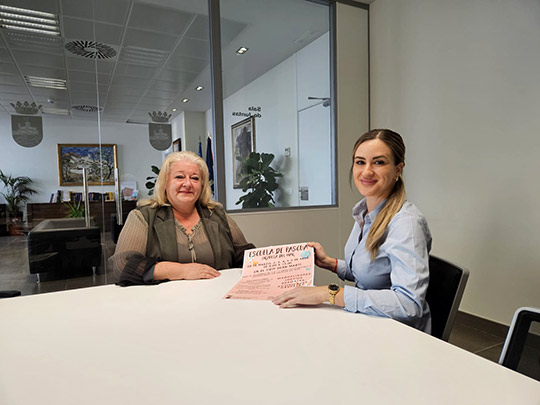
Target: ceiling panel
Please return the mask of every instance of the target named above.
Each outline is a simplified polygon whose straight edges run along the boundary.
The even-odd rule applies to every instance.
[[[124,63],[133,64],[144,66],[158,67],[162,65],[162,64],[168,56],[168,52],[155,49],[145,48],[137,46],[124,46],[120,54],[119,61]]]
[[[137,78],[125,76],[119,76],[115,75],[114,80],[115,85],[128,87],[141,88],[147,88],[150,82],[150,78]]]
[[[0,94],[2,94],[2,98],[11,99],[12,95],[16,95],[20,93],[26,95],[30,95],[26,86],[9,84],[1,84],[0,87]]]
[[[131,8],[131,2],[126,0],[94,0],[94,7],[95,19],[99,21],[115,24],[122,25],[126,24],[126,19],[129,12]]]
[[[18,50],[13,49],[12,52],[15,59],[19,65],[27,65],[44,66],[55,69],[61,68],[65,68],[64,56],[59,55],[55,55],[47,53],[37,52],[25,52]]]
[[[142,98],[138,106],[142,109],[144,109],[149,106],[152,106],[152,108],[161,107],[167,107],[170,103],[170,99],[157,98],[153,97],[145,96],[146,97]]]
[[[146,97],[150,97],[166,99],[171,100],[175,98],[178,94],[178,91],[176,91],[172,89],[160,89],[152,88],[146,93]]]
[[[66,80],[67,77],[66,70],[61,68],[53,68],[37,66],[19,65],[19,67],[23,75],[47,78],[61,79]]]
[[[180,83],[183,87],[194,79],[197,74],[198,73],[182,71],[171,69],[163,69],[160,73],[156,79],[161,81],[176,82]]]
[[[152,67],[144,66],[139,66],[132,64],[122,63],[118,63],[115,72],[115,74],[122,76],[138,77],[142,78],[146,78],[154,76],[156,69]]]
[[[190,21],[194,19],[195,15],[176,10],[172,10],[169,8],[164,8],[158,7],[148,4],[137,3],[134,6],[130,16],[129,27],[135,27],[146,30],[166,33],[177,36],[183,33],[186,29]]]
[[[62,21],[63,33],[63,37],[70,39],[83,40],[94,41],[94,25],[91,20],[81,19],[69,17],[63,17]]]
[[[95,72],[90,72],[74,70],[69,70],[69,80],[77,81],[82,82],[93,83],[95,87],[96,80],[96,76]],[[103,74],[99,74],[98,77],[100,85],[107,85],[110,81],[110,75]]]
[[[37,98],[42,97],[46,100],[48,98],[56,99],[61,100],[66,100],[69,96],[67,90],[62,90],[46,88],[29,86],[29,89],[33,95]]]
[[[1,60],[5,62],[0,62],[0,74],[11,75],[19,75],[19,72],[15,64],[11,63],[5,63],[6,59],[0,59]]]
[[[221,23],[221,39],[222,47],[224,47],[228,44],[242,31],[247,27],[247,24],[233,21],[225,19],[222,19],[220,23]]]
[[[2,0],[1,2],[2,4],[14,7],[31,9],[51,13],[58,13],[57,2],[56,0]]]
[[[209,40],[209,33],[208,18],[207,16],[197,15],[193,20],[188,30],[185,34],[185,36],[193,38],[205,40]]]
[[[115,46],[121,45],[122,34],[123,32],[123,27],[110,24],[96,23],[95,26],[96,34],[95,38],[96,41],[111,45],[117,45]]]
[[[98,73],[99,93],[103,116],[123,122],[130,119],[142,122],[149,122],[148,111],[167,108],[174,104],[180,110],[196,105],[202,110],[210,108],[210,97],[193,92],[201,77],[206,78],[209,87],[209,36],[208,16],[194,13],[206,13],[207,1],[198,0],[0,0],[2,4],[58,14],[62,35],[57,37],[0,28],[0,97],[3,109],[12,101],[35,101],[53,108],[98,104],[96,98],[96,68]],[[245,72],[247,63],[254,76],[268,70],[272,61],[278,62],[298,49],[298,44],[290,46],[283,40],[285,33],[275,31],[275,25],[267,22],[266,14],[270,9],[265,7],[262,13],[249,1],[244,6],[220,21],[224,68]],[[305,5],[303,0],[264,0],[272,3],[272,21],[276,21],[277,10],[286,10],[283,20],[294,20],[294,30],[301,32],[315,28],[305,26],[305,14],[295,19],[292,3]],[[234,53],[237,44],[244,44],[246,39],[253,45],[262,39],[266,42],[264,60],[266,64],[246,58],[238,58]],[[67,80],[67,90],[26,87],[21,74]],[[116,55],[106,52],[100,54],[83,41],[96,41],[113,49]],[[241,74],[233,86],[227,81],[227,88],[238,89],[254,78]],[[82,41],[74,44],[89,57],[77,56],[64,47],[71,41]],[[88,117],[83,113],[73,109],[72,117]],[[193,102],[185,105],[177,101],[188,96]],[[280,43],[268,48],[274,37],[280,38]],[[51,98],[57,100],[52,104],[47,102]],[[93,59],[96,55],[106,59]]]
[[[69,17],[63,17],[63,35],[68,40],[76,40],[95,41],[104,43],[108,45],[120,45],[123,30],[122,26],[100,23],[94,21]]]
[[[3,35],[8,46],[12,49],[16,49],[26,51],[36,51],[49,54],[52,53],[58,55],[62,55],[64,50],[63,45],[63,39],[59,37],[49,36],[43,36],[17,31],[11,31],[5,30],[5,35]]]
[[[72,105],[83,104],[93,105],[97,105],[97,97],[95,92],[91,93],[79,92],[70,92],[71,100]],[[100,100],[99,104],[102,105],[105,101],[105,95],[100,95]]]
[[[80,82],[72,80],[70,80],[70,85],[69,87],[70,91],[77,92],[96,92],[96,84],[91,82]],[[100,90],[106,91],[106,86],[102,86]]]
[[[174,52],[175,55],[186,56],[192,58],[196,58],[204,60],[209,62],[210,56],[210,50],[209,41],[205,40],[190,38],[183,38],[177,47]]]
[[[91,1],[83,0],[61,0],[60,3],[63,16],[68,16],[82,18],[91,20],[93,17],[93,7]]]
[[[125,46],[132,46],[164,51],[170,51],[177,40],[174,36],[131,28],[127,28],[123,44]]]
[[[110,74],[113,72],[115,66],[114,61],[97,61],[94,59],[85,58],[69,54],[65,59],[68,70],[74,70],[85,71],[94,73],[97,65],[97,69],[99,73]]]
[[[25,87],[25,83],[19,75],[9,74],[0,74],[0,84],[2,84],[14,86]]]
[[[140,88],[136,88],[130,87],[118,86],[113,80],[113,84],[110,88],[109,91],[109,95],[111,96],[120,95],[124,95],[129,96],[133,99],[133,96],[138,96],[142,95],[145,90],[146,89]]]
[[[170,57],[165,65],[166,68],[180,70],[186,72],[199,73],[208,66],[209,62],[205,60],[201,59],[194,58],[187,56],[180,55],[176,53],[171,54]],[[167,73],[165,73],[163,77],[166,77]]]
[[[162,90],[174,91],[179,92],[184,90],[187,86],[188,80],[184,83],[180,81],[176,81],[172,82],[170,81],[156,80],[155,82],[154,80],[152,87],[153,89]]]

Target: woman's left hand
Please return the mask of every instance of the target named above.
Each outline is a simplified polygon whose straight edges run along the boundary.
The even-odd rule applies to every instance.
[[[320,287],[297,287],[284,293],[273,299],[273,303],[280,306],[280,308],[287,308],[294,307],[298,305],[318,305],[328,300],[328,286],[322,286]]]

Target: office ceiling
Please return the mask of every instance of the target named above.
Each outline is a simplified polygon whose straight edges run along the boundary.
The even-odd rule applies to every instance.
[[[81,118],[95,119],[97,108],[101,111],[100,118],[104,121],[146,123],[150,121],[148,111],[166,111],[175,115],[183,111],[205,111],[211,109],[207,1],[199,0],[44,0],[0,0],[1,5],[52,13],[58,16],[60,35],[54,36],[5,28],[0,29],[0,113],[15,114],[12,103],[28,101],[43,105],[43,113],[67,119]],[[225,96],[232,94],[324,33],[328,30],[328,18],[323,6],[301,0],[221,0],[222,58]],[[37,87],[27,81],[29,77],[65,80],[65,89]],[[250,48],[245,55],[239,56],[235,52],[241,45]],[[194,90],[199,85],[205,88],[201,91]],[[69,115],[56,115],[63,110]],[[181,103],[184,98],[190,99],[188,103]]]

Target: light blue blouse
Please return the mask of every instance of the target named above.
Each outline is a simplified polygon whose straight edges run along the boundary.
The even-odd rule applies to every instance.
[[[377,256],[373,262],[365,246],[366,239],[372,224],[386,202],[384,201],[368,214],[365,198],[353,207],[353,216],[355,223],[345,248],[345,260],[338,260],[337,275],[344,280],[354,281],[355,286],[344,286],[345,307],[347,311],[392,318],[429,333],[431,332],[431,317],[428,304],[425,299],[429,280],[429,252],[431,248],[431,236],[427,221],[415,205],[406,201],[398,213],[393,217],[388,226]]]

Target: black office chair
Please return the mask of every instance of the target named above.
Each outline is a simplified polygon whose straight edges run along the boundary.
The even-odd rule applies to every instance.
[[[537,333],[531,333],[531,326],[534,321],[540,325],[540,308],[522,307],[515,311],[499,360],[499,364],[535,379],[540,380],[540,335]]]
[[[426,298],[430,308],[432,319],[432,336],[448,341],[463,294],[469,274],[468,270],[464,269],[437,257],[430,255],[429,262],[429,268],[430,278]]]
[[[17,290],[0,290],[0,299],[3,298],[7,298],[19,296],[21,295],[21,292]]]

